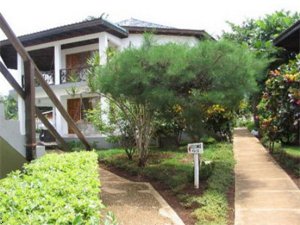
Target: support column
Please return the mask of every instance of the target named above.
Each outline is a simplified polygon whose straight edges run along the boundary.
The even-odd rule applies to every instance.
[[[22,97],[18,95],[18,118],[20,126],[20,133],[21,135],[25,135],[25,103]],[[22,77],[24,74],[24,66],[23,61],[20,55],[18,53],[17,56],[17,74],[15,78],[16,80],[22,88]]]
[[[36,148],[35,117],[35,87],[34,82],[35,68],[33,64],[29,60],[25,62],[24,61],[24,65],[25,95],[25,119],[26,141],[26,158],[29,162],[30,161],[36,158]]]
[[[107,34],[104,32],[102,32],[99,37],[99,51],[100,61],[100,65],[102,65],[106,64],[107,60],[106,49],[107,51],[108,45],[108,41]]]
[[[62,59],[61,58],[61,44],[60,46],[59,44],[54,46],[54,59],[55,75],[55,83],[56,85],[60,84],[60,75],[61,63]]]
[[[100,65],[103,65],[107,63],[107,56],[106,51],[108,47],[108,38],[106,33],[104,32],[102,32],[99,37],[99,51],[100,61]],[[104,112],[108,112],[109,106],[109,105],[106,98],[101,97],[100,101],[101,111]],[[103,121],[106,123],[108,122],[108,115],[104,113],[104,114],[101,115]]]
[[[54,46],[54,58],[55,76],[55,84],[58,85],[60,84],[60,71],[62,64],[61,49],[61,45],[58,44]],[[57,130],[60,135],[63,135],[62,128],[62,116],[59,110],[55,107],[54,108],[53,112],[55,115],[55,126]],[[57,96],[59,100],[61,100],[60,97],[61,96]]]
[[[63,119],[61,114],[59,110],[55,107],[54,109],[55,119],[55,126],[57,131],[60,135],[64,135],[62,127],[62,121]],[[62,100],[59,98],[58,96],[59,100]]]

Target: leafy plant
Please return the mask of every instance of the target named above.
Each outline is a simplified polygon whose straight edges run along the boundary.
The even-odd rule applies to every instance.
[[[58,224],[63,225],[76,224],[99,225],[101,212],[104,207],[99,198],[100,185],[98,172],[97,155],[93,152],[81,152],[79,153],[57,154],[49,154],[25,166],[23,172],[17,171],[9,174],[7,178],[0,180],[0,223],[17,225],[30,224],[34,225],[45,224]]]
[[[288,28],[294,23],[300,19],[300,14],[296,12],[295,13],[288,11],[283,10],[279,11],[275,11],[274,13],[268,14],[258,19],[247,19],[240,25],[235,24],[230,22],[226,22],[230,25],[232,31],[223,33],[222,37],[226,39],[233,40],[239,43],[245,43],[253,49],[259,54],[263,54],[271,58],[280,58],[284,55],[283,49],[280,49],[273,45],[272,41],[282,32]],[[273,64],[276,68],[277,63]]]
[[[5,118],[9,120],[12,119],[16,120],[18,116],[18,111],[17,102],[13,97],[9,96],[0,96],[0,103],[2,103],[4,104],[4,108]]]
[[[261,100],[258,106],[260,126],[261,132],[268,140],[270,144],[269,146],[270,150],[273,150],[274,143],[278,141],[284,144],[293,144],[300,143],[299,137],[300,117],[300,90],[299,92],[300,83],[299,64],[300,56],[298,55],[295,60],[290,60],[289,64],[280,66],[277,70],[271,71],[268,78],[265,83],[265,89]]]

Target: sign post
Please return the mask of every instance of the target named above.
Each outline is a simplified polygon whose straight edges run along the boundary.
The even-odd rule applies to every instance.
[[[202,154],[203,152],[203,143],[191,143],[193,144],[188,144],[188,145],[187,149],[189,154],[194,154],[194,187],[197,189],[199,189],[199,158],[199,154]]]

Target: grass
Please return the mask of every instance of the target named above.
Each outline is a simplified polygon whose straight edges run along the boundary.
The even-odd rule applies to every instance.
[[[193,156],[186,153],[186,147],[182,147],[178,149],[161,150],[157,149],[152,149],[146,168],[141,168],[137,167],[137,159],[135,156],[133,161],[129,161],[126,157],[124,150],[120,149],[102,150],[98,152],[99,162],[127,172],[131,175],[138,175],[150,178],[158,181],[164,184],[174,193],[175,193],[185,206],[197,205],[192,215],[198,220],[197,224],[227,224],[228,212],[228,202],[226,194],[232,184],[234,175],[233,172],[234,162],[232,148],[231,144],[218,143],[206,146],[202,159],[206,161],[213,161],[209,164],[202,164],[200,171],[200,176],[201,182],[206,188],[201,196],[193,195],[186,195],[185,188],[193,185]]]
[[[283,149],[287,154],[293,157],[300,158],[300,146],[284,146]]]
[[[273,152],[272,153],[273,157],[278,161],[283,168],[288,169],[289,173],[290,172],[297,177],[300,177],[300,166],[299,168],[300,162],[300,146],[283,146],[279,143],[275,143],[275,147]]]

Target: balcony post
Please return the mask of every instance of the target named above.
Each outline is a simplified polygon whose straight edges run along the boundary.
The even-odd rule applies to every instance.
[[[108,38],[106,33],[102,32],[99,37],[99,51],[100,61],[100,65],[103,65],[107,63],[107,51],[106,53],[108,46]],[[101,97],[100,101],[101,109],[103,112],[108,111],[109,107],[108,101],[106,98],[102,97]],[[108,122],[108,115],[104,113],[103,113],[101,117],[104,122]]]
[[[61,54],[61,45],[58,44],[54,46],[54,63],[55,71],[54,75],[55,81],[55,85],[61,84],[60,83],[60,77],[61,61],[62,61]]]
[[[108,45],[108,41],[107,34],[103,32],[102,32],[99,37],[99,51],[100,61],[100,65],[102,65],[106,64],[107,60],[106,49],[107,51]]]
[[[25,135],[25,103],[23,98],[19,95],[18,96],[18,118],[20,126],[20,133],[21,135]],[[16,80],[22,88],[22,82],[23,78],[22,77],[24,74],[24,67],[23,60],[20,55],[21,54],[17,54],[17,73]]]
[[[34,76],[35,70],[34,63],[29,60],[24,62],[25,90],[25,119],[26,141],[26,158],[29,162],[30,161],[36,158],[36,138],[35,127],[36,129],[35,122],[35,95]]]

